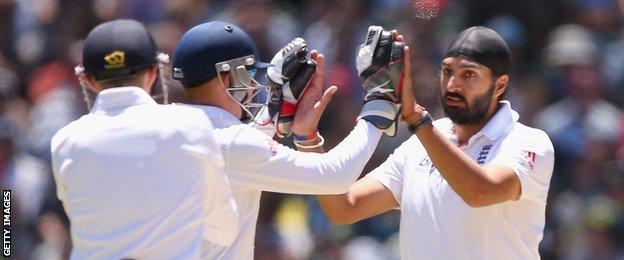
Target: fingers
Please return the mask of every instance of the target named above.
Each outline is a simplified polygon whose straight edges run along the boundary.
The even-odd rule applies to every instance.
[[[325,66],[325,60],[324,55],[320,53],[316,50],[312,50],[311,53],[311,57],[316,63],[317,64],[315,73],[314,78],[314,87],[316,87],[320,89],[322,89],[324,80]]]
[[[404,70],[402,84],[403,82],[402,92],[400,96],[401,98],[401,114],[404,118],[408,116],[414,112],[414,105],[415,105],[413,89],[411,75],[411,69],[410,50],[409,46],[404,46]]]
[[[333,96],[337,90],[338,89],[337,86],[333,85],[326,89],[323,94],[320,101],[316,103],[314,107],[320,110],[320,113],[322,113],[330,102],[332,100]]]
[[[317,71],[319,71],[319,67],[323,67],[324,70],[324,61],[325,63],[324,55],[319,52],[319,51],[315,49],[310,52],[310,58],[316,62],[317,64]]]
[[[338,88],[334,85],[331,86],[325,90],[321,99],[321,103],[325,103],[326,106],[329,102],[330,102]]]
[[[411,83],[411,51],[409,47],[410,46],[405,46],[404,49],[404,57],[403,55],[404,63],[404,68],[406,72],[404,75],[405,76],[410,76],[409,79]]]
[[[314,50],[311,51],[310,54],[311,59],[316,60],[316,58],[319,53],[318,51],[314,49]]]
[[[404,38],[402,34],[401,34],[395,29],[396,30],[392,30],[391,32],[394,40],[399,41],[404,41]]]

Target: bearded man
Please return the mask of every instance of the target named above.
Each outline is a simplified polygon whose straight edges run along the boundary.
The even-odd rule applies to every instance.
[[[508,83],[511,64],[510,51],[503,39],[493,30],[478,26],[469,28],[460,33],[450,46],[441,64],[440,80],[441,102],[447,117],[434,121],[424,108],[414,103],[412,92],[409,58],[405,58],[401,115],[414,135],[400,146],[383,164],[355,183],[346,194],[317,196],[324,211],[334,224],[349,224],[394,209],[401,209],[400,236],[401,259],[539,259],[538,247],[543,235],[547,196],[554,163],[554,151],[549,137],[541,130],[525,126],[517,121],[519,116],[503,98]],[[404,54],[409,57],[409,49]]]

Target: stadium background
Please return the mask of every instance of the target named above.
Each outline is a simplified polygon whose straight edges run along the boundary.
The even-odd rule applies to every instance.
[[[198,23],[218,19],[236,23],[249,32],[256,42],[263,60],[269,60],[272,54],[294,37],[303,36],[311,46],[325,52],[328,62],[326,83],[339,85],[339,89],[320,126],[329,148],[335,146],[350,130],[360,109],[362,91],[353,64],[356,45],[362,41],[368,24],[377,24],[401,30],[413,50],[414,78],[417,99],[438,117],[442,116],[438,100],[437,72],[444,49],[454,34],[471,25],[486,25],[500,32],[512,49],[514,62],[509,99],[521,115],[521,122],[543,129],[549,134],[556,147],[556,166],[551,184],[544,237],[540,249],[543,259],[624,259],[624,148],[621,113],[624,102],[624,68],[623,1],[595,0],[504,0],[426,0],[424,5],[435,17],[429,19],[408,0],[281,1],[263,0],[210,1],[194,0],[167,1],[163,0],[0,0],[0,178],[2,189],[9,188],[13,191],[14,219],[13,256],[17,259],[66,259],[69,251],[68,222],[55,195],[54,184],[49,167],[49,141],[58,129],[87,112],[73,70],[80,58],[81,41],[92,27],[103,21],[119,18],[132,18],[147,23],[161,49],[171,54],[182,33]],[[323,215],[314,197],[264,193],[258,223],[255,259],[398,259],[398,210],[349,226],[331,226]],[[384,160],[408,135],[404,126],[396,139],[384,138],[364,172],[369,171]],[[175,86],[174,100],[183,101],[180,86]]]

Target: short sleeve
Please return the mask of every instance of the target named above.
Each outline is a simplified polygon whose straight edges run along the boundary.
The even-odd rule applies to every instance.
[[[520,200],[525,199],[542,203],[546,203],[547,196],[551,177],[553,172],[554,160],[554,151],[552,143],[546,134],[536,129],[534,133],[513,136],[509,137],[510,142],[504,142],[501,146],[499,153],[492,161],[492,163],[500,164],[511,168],[518,177],[521,185],[521,193]]]
[[[402,191],[404,180],[404,174],[407,163],[408,155],[408,151],[418,147],[418,146],[422,146],[417,140],[415,136],[413,136],[397,148],[388,158],[385,162],[368,174],[369,175],[374,178],[391,191],[396,201],[400,205],[402,201]]]

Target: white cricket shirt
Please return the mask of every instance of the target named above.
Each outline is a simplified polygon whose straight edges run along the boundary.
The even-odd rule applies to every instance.
[[[214,126],[213,133],[220,146],[225,163],[225,169],[232,185],[233,195],[239,209],[241,230],[235,242],[228,247],[211,244],[204,256],[207,259],[253,259],[255,232],[260,200],[261,192],[266,191],[295,194],[341,194],[346,192],[359,176],[365,165],[372,155],[381,137],[381,131],[365,121],[360,120],[350,134],[335,148],[325,153],[305,153],[294,150],[280,144],[259,130],[241,122],[230,113],[217,107],[192,105],[183,105],[202,109],[208,115]]]
[[[143,89],[136,87],[119,87],[104,90],[100,92],[90,113],[62,128],[52,139],[52,164],[58,197],[62,202],[71,224],[71,237],[73,244],[71,259],[197,259],[201,257],[202,236],[214,243],[227,245],[232,242],[238,231],[237,215],[228,180],[223,171],[223,163],[220,151],[211,133],[211,122],[201,111],[186,107],[158,105]]]
[[[413,136],[405,142],[380,166],[370,174],[391,191],[400,205],[401,215],[400,229],[401,259],[539,259],[538,246],[543,234],[546,202],[554,161],[553,147],[549,138],[543,131],[525,126],[517,121],[519,115],[512,110],[508,101],[502,101],[500,109],[481,131],[470,138],[468,144],[459,148],[480,164],[495,163],[510,167],[517,175],[521,184],[521,197],[517,200],[479,208],[471,208],[453,190],[437,170],[417,137]],[[435,127],[457,145],[452,122],[447,118],[434,121]]]

